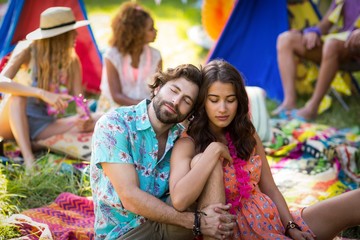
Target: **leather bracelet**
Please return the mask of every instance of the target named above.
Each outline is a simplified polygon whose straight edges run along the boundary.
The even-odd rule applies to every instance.
[[[192,231],[193,231],[194,236],[196,236],[197,237],[202,235],[200,228],[201,226],[201,216],[202,214],[206,216],[207,214],[203,212],[199,211],[196,209],[194,213],[194,222]]]
[[[288,231],[291,229],[295,229],[295,228],[299,230],[300,231],[302,231],[300,227],[297,223],[293,221],[289,221],[286,226],[285,231],[285,235],[289,236],[288,235]]]

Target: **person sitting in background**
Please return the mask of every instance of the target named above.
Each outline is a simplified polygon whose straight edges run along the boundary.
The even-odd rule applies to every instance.
[[[359,63],[360,51],[354,42],[359,33],[357,28],[360,28],[360,5],[358,0],[333,0],[333,1],[328,11],[317,26],[306,28],[301,32],[296,30],[290,30],[279,35],[277,42],[277,54],[278,62],[284,93],[284,101],[271,113],[274,115],[282,115],[308,120],[316,118],[319,106],[322,100],[326,94],[336,73],[339,69],[340,65],[355,61]],[[306,58],[319,64],[319,73],[314,92],[304,107],[296,111],[290,111],[296,108],[296,102],[297,98],[295,86],[297,58]],[[338,34],[331,34],[334,30]]]
[[[38,140],[69,131],[89,131],[93,129],[93,120],[81,106],[77,108],[78,115],[64,118],[56,118],[57,113],[65,111],[68,106],[68,102],[83,93],[81,63],[74,49],[75,39],[77,34],[75,29],[90,24],[85,20],[77,22],[72,11],[69,7],[51,7],[42,12],[40,18],[40,27],[25,37],[32,42],[18,52],[13,54],[1,73],[0,92],[12,95],[3,102],[0,115],[0,135],[5,139],[15,139],[20,148],[25,165],[28,169],[33,166],[35,159],[31,146],[31,140]],[[12,81],[22,66],[32,82],[29,86]]]
[[[96,112],[105,112],[114,107],[137,104],[142,100],[150,97],[150,90],[148,86],[150,77],[157,71],[162,69],[162,60],[160,52],[156,49],[148,45],[155,40],[157,32],[155,28],[153,19],[147,11],[142,8],[139,4],[131,2],[126,2],[121,5],[119,10],[113,19],[111,24],[112,32],[112,36],[109,41],[110,47],[104,54],[104,63],[100,88],[101,91]]]
[[[198,101],[194,110],[195,114],[186,133],[175,143],[170,162],[170,178],[169,182],[170,194],[173,206],[179,211],[184,211],[196,201],[198,205],[197,214],[202,217],[202,208],[214,203],[232,203],[229,212],[237,216],[236,227],[231,231],[225,232],[222,238],[237,239],[316,239],[332,239],[341,231],[348,227],[360,225],[360,209],[358,205],[360,194],[360,189],[351,191],[296,211],[290,212],[284,198],[275,183],[261,142],[249,117],[248,99],[241,74],[230,64],[221,60],[213,60],[203,67],[203,82],[199,92]]]

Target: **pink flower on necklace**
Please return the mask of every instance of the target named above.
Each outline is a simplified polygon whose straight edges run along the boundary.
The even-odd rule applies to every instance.
[[[236,183],[236,187],[238,191],[238,194],[234,197],[232,197],[230,190],[226,188],[225,191],[227,202],[232,204],[232,208],[230,210],[231,213],[235,214],[235,209],[240,208],[242,207],[241,200],[243,198],[247,199],[249,198],[251,194],[252,188],[250,185],[250,179],[249,172],[243,169],[243,168],[247,163],[248,162],[238,157],[237,152],[229,133],[227,132],[225,135],[226,139],[228,143],[229,152],[230,154],[233,159],[233,166],[235,171]]]

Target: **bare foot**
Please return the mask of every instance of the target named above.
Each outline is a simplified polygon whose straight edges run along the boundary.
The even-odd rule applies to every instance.
[[[274,116],[278,115],[282,112],[284,111],[288,111],[297,108],[295,107],[297,106],[293,105],[283,103],[279,105],[276,109],[271,112],[271,115]]]
[[[309,108],[305,106],[306,107],[301,108],[297,111],[297,115],[303,118],[308,121],[310,120],[314,120],[317,116],[317,109],[314,111],[313,109],[309,109]]]

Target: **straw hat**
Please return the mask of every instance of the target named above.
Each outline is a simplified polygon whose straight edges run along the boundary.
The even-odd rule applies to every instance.
[[[31,40],[36,40],[48,38],[53,37],[72,30],[89,24],[89,21],[85,20],[80,21],[76,21],[73,12],[71,8],[65,7],[50,7],[41,13],[40,18],[40,28],[37,29],[27,34],[26,39]]]

